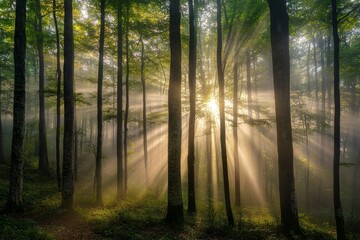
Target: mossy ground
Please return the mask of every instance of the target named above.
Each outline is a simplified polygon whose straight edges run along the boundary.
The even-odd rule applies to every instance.
[[[166,199],[153,193],[140,198],[130,191],[127,198],[117,202],[112,195],[105,195],[103,207],[95,206],[95,198],[92,192],[78,183],[76,196],[75,211],[70,213],[59,208],[61,196],[56,187],[56,181],[54,176],[42,176],[33,166],[26,166],[24,182],[24,206],[25,212],[21,214],[0,215],[0,239],[69,239],[73,240],[82,239],[208,239],[317,239],[336,239],[335,228],[326,224],[321,224],[302,212],[300,215],[301,225],[304,236],[299,237],[289,234],[283,234],[279,225],[279,219],[270,210],[263,208],[248,207],[234,210],[236,227],[228,227],[224,209],[220,205],[210,209],[206,202],[198,203],[198,214],[190,215],[185,212],[185,225],[180,228],[165,224],[164,219],[166,211]],[[0,206],[4,206],[6,198],[8,185],[8,174],[9,166],[0,166]],[[359,233],[353,232],[349,234],[350,239],[360,239]]]

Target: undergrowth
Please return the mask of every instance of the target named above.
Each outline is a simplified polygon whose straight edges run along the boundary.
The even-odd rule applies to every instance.
[[[95,197],[88,185],[80,183],[76,185],[75,204],[75,213],[67,213],[60,209],[61,196],[57,189],[54,175],[43,176],[32,166],[27,165],[25,170],[24,185],[24,206],[25,212],[21,214],[0,215],[0,239],[132,239],[210,239],[270,239],[321,239],[328,240],[337,239],[334,226],[317,222],[310,214],[299,213],[300,222],[304,236],[284,235],[279,225],[278,210],[270,208],[248,207],[234,209],[235,226],[231,227],[227,224],[224,206],[220,203],[216,204],[209,201],[197,201],[198,214],[193,215],[187,214],[184,205],[185,222],[184,226],[180,228],[168,225],[164,221],[166,210],[166,196],[158,196],[157,191],[150,191],[141,197],[130,191],[125,199],[118,201],[114,200],[116,196],[115,192],[104,194],[104,205],[100,207],[95,205]],[[4,206],[7,194],[9,166],[0,166],[0,208]],[[359,234],[349,232],[350,239],[360,239]]]

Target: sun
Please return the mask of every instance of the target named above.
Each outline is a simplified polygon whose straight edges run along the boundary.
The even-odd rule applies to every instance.
[[[209,111],[213,114],[217,114],[219,110],[218,109],[218,104],[216,100],[212,98],[207,102],[207,107],[208,111]]]

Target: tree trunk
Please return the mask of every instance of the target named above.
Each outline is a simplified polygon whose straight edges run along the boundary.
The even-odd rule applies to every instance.
[[[311,92],[311,86],[310,69],[310,60],[311,50],[310,52],[311,48],[311,44],[309,41],[307,56],[306,64],[307,78],[307,95],[310,100]]]
[[[144,151],[144,155],[145,175],[145,183],[148,184],[148,157],[147,138],[147,131],[146,112],[146,93],[145,74],[144,72],[145,68],[145,58],[144,53],[145,49],[143,40],[141,34],[140,38],[141,46],[142,47],[141,54],[141,80],[142,84],[143,104],[143,137]]]
[[[168,112],[169,116],[168,125],[168,204],[167,209],[166,222],[182,225],[184,221],[182,197],[181,184],[181,148],[182,132],[181,99],[181,48],[180,25],[180,0],[170,0],[170,49],[171,53],[170,74],[168,97]]]
[[[339,57],[340,48],[339,50],[340,42],[338,31],[338,17],[337,0],[332,0],[332,26],[333,30],[334,52],[334,104],[335,108],[334,117],[334,149],[333,172],[333,196],[334,206],[336,225],[337,235],[337,239],[342,240],[346,239],[344,224],[344,220],[341,203],[340,194],[340,110],[340,76],[339,72],[340,68]]]
[[[189,10],[189,29],[190,33],[189,40],[189,75],[190,107],[189,125],[188,144],[188,157],[187,161],[188,165],[188,212],[192,213],[196,212],[195,191],[195,171],[194,167],[195,159],[195,151],[194,153],[195,145],[195,116],[196,94],[196,58],[197,46],[196,42],[195,15],[194,11],[193,0],[188,0]]]
[[[39,156],[39,168],[42,172],[47,174],[49,170],[48,156],[47,149],[46,128],[45,113],[44,90],[45,73],[44,60],[44,54],[43,45],[44,41],[43,36],[42,18],[40,0],[36,0],[36,11],[35,26],[37,47],[39,62],[39,126],[38,124],[39,130],[39,146],[38,150]]]
[[[53,16],[55,28],[56,38],[56,58],[57,68],[56,72],[57,82],[57,90],[56,111],[56,171],[58,187],[61,192],[61,180],[60,159],[60,129],[61,121],[60,117],[61,99],[61,76],[60,53],[60,42],[59,31],[56,13],[56,0],[53,0]]]
[[[250,52],[247,48],[246,53],[246,71],[247,89],[247,98],[248,110],[248,114],[249,118],[252,118],[252,96],[251,79],[251,65]],[[251,145],[251,141],[249,144]]]
[[[4,164],[5,162],[4,150],[3,145],[3,139],[2,122],[2,90],[2,82],[1,69],[0,72],[0,164]]]
[[[319,106],[318,91],[319,93],[318,84],[318,73],[317,68],[318,70],[317,59],[316,41],[316,36],[313,36],[313,54],[314,64],[315,82],[315,101],[316,109],[316,113],[317,115],[319,110]],[[318,127],[318,122],[317,125]]]
[[[23,211],[22,204],[23,176],[24,152],[25,117],[25,67],[26,45],[26,0],[16,0],[16,16],[15,23],[14,46],[14,73],[15,71],[14,81],[13,128],[11,158],[10,180],[8,197],[5,208],[7,212]]]
[[[224,70],[222,64],[222,34],[221,11],[221,0],[217,0],[217,69],[219,88],[219,100],[220,122],[220,134],[221,152],[223,169],[224,185],[225,203],[227,216],[229,225],[234,226],[234,220],[231,208],[230,194],[229,187],[228,171],[227,160],[226,146],[225,119],[225,111],[224,106],[225,108],[224,95]]]
[[[286,0],[268,0],[270,11],[272,57],[275,100],[277,135],[278,161],[279,181],[280,202],[281,214],[281,223],[285,230],[292,230],[300,234],[300,231],[296,202],[294,173],[293,164],[293,152],[292,135],[290,111],[290,68],[289,45],[289,19],[286,7]]]
[[[233,85],[234,83],[233,102],[233,130],[234,152],[234,157],[235,179],[235,205],[236,207],[240,207],[241,203],[240,192],[240,165],[239,161],[238,144],[238,61],[236,58],[234,61],[234,80]]]
[[[105,24],[105,0],[101,0],[101,23],[100,30],[99,53],[98,77],[98,87],[97,92],[98,90],[97,105],[97,125],[98,129],[97,136],[97,142],[96,165],[95,174],[96,182],[96,202],[99,206],[103,204],[102,193],[102,172],[101,174],[102,168],[102,134],[103,130],[102,117],[102,105],[103,71],[104,46]]]
[[[77,182],[78,180],[78,133],[77,116],[77,110],[76,106],[77,102],[76,101],[76,97],[75,97],[74,101],[74,181]],[[75,95],[76,96],[76,89],[74,84],[74,97]]]
[[[130,4],[129,0],[126,0],[126,23],[125,38],[126,44],[125,42],[126,52],[126,80],[125,78],[126,84],[126,102],[125,109],[124,130],[124,195],[128,194],[127,193],[127,170],[128,152],[127,148],[128,146],[127,141],[129,140],[127,139],[128,133],[128,126],[129,106],[129,73],[130,69],[129,60],[129,14]]]
[[[118,2],[117,16],[118,44],[117,63],[118,67],[117,80],[117,198],[119,199],[123,198],[124,194],[124,187],[123,164],[123,146],[122,139],[123,127],[122,123],[123,113],[122,111],[123,107],[122,94],[123,96],[123,78],[122,80],[123,68],[122,60],[123,52],[122,47],[123,41],[122,36],[123,38],[122,27],[122,0]]]
[[[323,40],[324,41],[322,37],[320,37],[319,40],[320,55],[321,77],[321,102],[320,123],[320,135],[321,133],[320,140],[320,163],[321,169],[325,169],[325,147],[326,149],[325,142],[325,130],[326,126],[325,105],[326,83],[326,79],[325,64],[324,55],[325,51],[324,46]],[[318,200],[321,207],[323,204],[324,195],[323,192],[323,174],[320,174],[319,179],[320,177],[320,184],[318,194],[319,194],[319,198]]]
[[[73,210],[73,194],[74,190],[73,181],[73,167],[74,127],[74,96],[73,92],[74,86],[74,51],[73,28],[72,0],[64,0],[64,10],[65,14],[64,19],[64,127],[63,150],[63,160],[62,183],[62,208],[69,210]]]

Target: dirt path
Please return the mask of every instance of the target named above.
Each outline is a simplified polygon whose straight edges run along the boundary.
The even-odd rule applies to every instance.
[[[75,213],[73,214],[67,214],[59,215],[45,219],[38,220],[39,226],[43,228],[47,231],[51,233],[57,240],[91,240],[95,239],[96,240],[105,239],[95,234],[90,224],[86,222],[86,220],[79,214]]]

